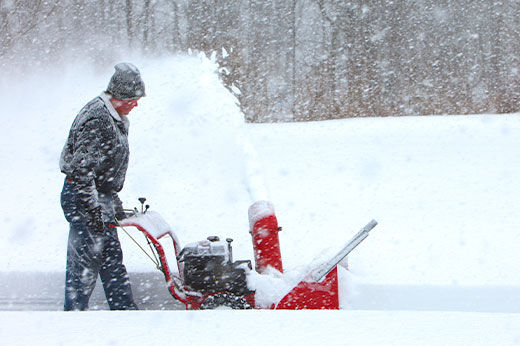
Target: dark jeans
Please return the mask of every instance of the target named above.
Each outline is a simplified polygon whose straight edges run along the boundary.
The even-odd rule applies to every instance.
[[[90,297],[95,286],[98,274],[100,276],[104,289],[108,304],[111,310],[137,309],[133,296],[126,268],[123,264],[123,256],[116,229],[109,227],[102,233],[90,231],[85,225],[85,218],[76,201],[76,195],[71,184],[65,182],[61,196],[61,204],[66,218],[70,225],[67,254],[67,260],[64,310],[87,310]]]

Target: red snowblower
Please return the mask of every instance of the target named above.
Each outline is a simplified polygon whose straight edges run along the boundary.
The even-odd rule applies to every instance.
[[[137,228],[145,237],[148,244],[152,251],[152,256],[148,255],[164,275],[169,291],[173,297],[184,304],[187,310],[226,308],[241,309],[265,308],[255,305],[255,291],[248,286],[248,276],[253,269],[250,260],[234,260],[230,237],[222,241],[218,236],[210,236],[204,240],[187,244],[181,249],[180,243],[176,235],[159,213],[149,210],[149,205],[145,205],[146,198],[140,198],[141,210],[134,209],[132,216],[119,222],[119,226],[129,235],[125,228],[131,226]],[[271,304],[266,308],[296,310],[303,309],[339,309],[338,282],[337,265],[360,243],[368,236],[370,231],[378,224],[373,220],[364,227],[334,256],[324,263],[312,269],[305,278],[296,285],[280,300]],[[257,201],[249,209],[249,221],[254,253],[255,269],[258,274],[264,275],[273,269],[283,274],[283,268],[278,233],[281,229],[278,224],[273,205],[266,201]],[[176,270],[172,270],[169,265],[176,262]],[[172,250],[167,253],[166,248]]]

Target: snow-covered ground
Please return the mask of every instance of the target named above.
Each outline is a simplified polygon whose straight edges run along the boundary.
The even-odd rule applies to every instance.
[[[212,61],[197,55],[158,59],[129,59],[141,69],[148,95],[130,115],[131,164],[122,197],[128,207],[136,206],[140,195],[174,227],[183,245],[213,235],[234,238],[234,258],[253,259],[247,212],[254,199],[272,200],[281,226],[280,238],[284,269],[295,272],[318,258],[326,258],[336,251],[373,217],[380,223],[349,257],[349,271],[340,271],[341,311],[271,312],[267,311],[209,312],[158,311],[65,313],[61,312],[0,312],[0,338],[10,344],[29,344],[48,337],[54,344],[72,341],[96,344],[164,343],[227,344],[257,344],[279,341],[288,344],[423,344],[520,345],[520,238],[518,212],[520,184],[520,118],[518,114],[354,119],[309,123],[267,124],[244,124],[234,99],[219,82]],[[0,80],[0,96],[2,129],[0,159],[2,163],[0,193],[5,202],[1,219],[0,261],[3,273],[64,271],[67,226],[58,203],[63,177],[58,168],[58,158],[74,116],[84,104],[105,88],[112,72],[112,65],[101,71],[78,65],[71,67],[34,72],[16,80]],[[123,233],[121,237],[129,272],[150,272],[154,267]]]

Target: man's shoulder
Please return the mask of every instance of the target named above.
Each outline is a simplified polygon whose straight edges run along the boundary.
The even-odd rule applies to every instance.
[[[87,113],[109,113],[108,110],[105,105],[104,101],[103,101],[100,96],[96,97],[90,101],[84,106],[80,112],[80,114]]]
[[[95,121],[102,122],[100,123],[105,123],[110,120],[110,113],[106,107],[104,102],[100,97],[96,97],[87,103],[80,111],[77,117],[76,121],[77,125],[82,125],[88,122]]]

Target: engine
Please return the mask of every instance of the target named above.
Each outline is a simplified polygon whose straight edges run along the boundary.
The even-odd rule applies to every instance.
[[[185,284],[195,291],[203,293],[225,292],[229,292],[235,295],[247,295],[254,292],[248,289],[246,276],[248,271],[252,269],[251,261],[247,260],[233,261],[231,243],[233,239],[227,238],[226,242],[220,241],[219,237],[213,236],[205,240],[199,242],[187,244],[179,254],[178,260],[184,264],[183,275]]]

